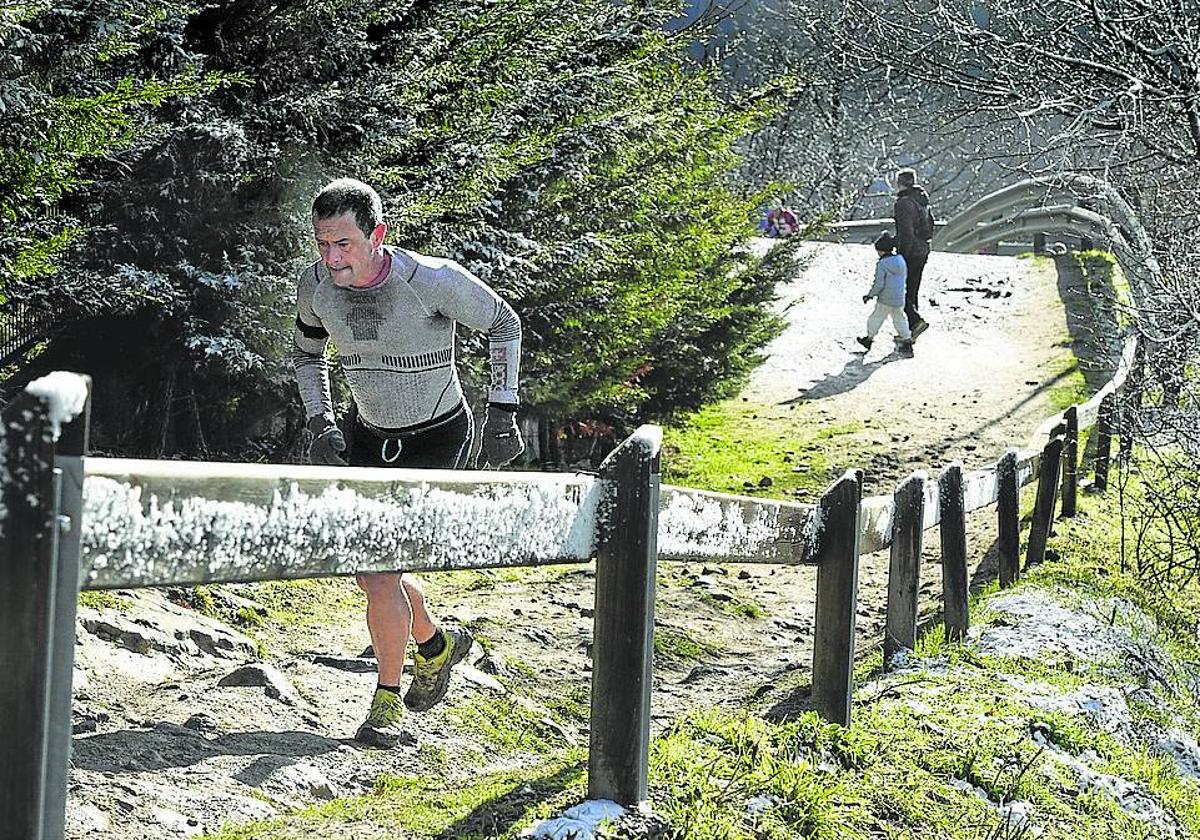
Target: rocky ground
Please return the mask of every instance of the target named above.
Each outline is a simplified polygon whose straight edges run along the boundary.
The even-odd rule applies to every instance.
[[[490,710],[523,716],[533,737],[585,747],[593,590],[591,569],[581,566],[431,576],[426,584],[438,618],[470,627],[483,642],[455,674],[447,703],[411,719],[412,743],[388,752],[363,749],[351,740],[374,685],[373,660],[362,655],[368,639],[352,581],[322,582],[312,621],[281,629],[252,618],[267,611],[255,586],[214,590],[216,613],[242,616],[249,635],[197,613],[194,594],[151,589],[91,598],[79,613],[68,838],[183,838],[323,800],[366,792],[379,774],[444,773],[447,783],[521,761],[521,753],[491,749],[462,721],[485,719]],[[831,419],[859,418],[893,447],[868,467],[868,492],[883,492],[915,467],[935,470],[951,457],[981,464],[1028,435],[1050,411],[1047,394],[1061,372],[1062,340],[1079,326],[1068,321],[1075,281],[1051,262],[935,254],[926,272],[931,328],[919,341],[913,359],[892,352],[888,326],[866,358],[852,349],[868,309],[860,303],[874,256],[862,246],[813,245],[808,267],[781,301],[791,325],[747,390],[747,400],[813,402]],[[653,720],[659,727],[687,708],[721,703],[750,704],[765,711],[804,700],[776,689],[810,664],[815,571],[801,567],[666,565],[660,568]],[[858,625],[862,649],[878,640],[883,622],[887,556],[869,556],[862,560]],[[974,514],[969,535],[976,580],[986,578],[992,552],[993,515]],[[930,615],[941,592],[935,538],[931,539],[922,589]],[[331,598],[347,609],[315,615]]]

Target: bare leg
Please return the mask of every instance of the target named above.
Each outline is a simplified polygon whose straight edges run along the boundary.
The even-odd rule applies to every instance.
[[[359,575],[355,580],[367,595],[367,622],[378,666],[378,678],[381,685],[398,686],[402,676],[408,642],[413,628],[413,612],[407,593],[408,588],[402,584],[402,576],[394,573]],[[421,610],[424,622],[428,622],[428,615],[422,603]]]
[[[432,637],[437,627],[427,609],[424,596],[423,589],[418,581],[412,575],[405,573],[401,577],[401,583],[405,594],[411,607],[411,634],[413,639],[419,643],[427,642]]]

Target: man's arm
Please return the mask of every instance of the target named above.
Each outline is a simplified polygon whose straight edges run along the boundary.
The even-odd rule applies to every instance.
[[[325,354],[330,337],[321,320],[312,309],[312,301],[317,282],[315,266],[305,269],[301,275],[297,298],[297,313],[294,329],[293,363],[300,395],[304,404],[306,417],[325,416],[332,422],[334,417],[328,366]]]
[[[518,397],[522,332],[520,321],[513,308],[493,290],[461,266],[448,260],[439,273],[434,304],[439,313],[455,321],[488,334],[490,374],[488,401],[492,403],[515,406],[520,402]]]
[[[436,310],[444,316],[488,334],[490,377],[487,412],[482,430],[479,463],[486,466],[500,467],[512,461],[524,451],[524,445],[516,418],[518,402],[520,351],[522,334],[520,321],[512,307],[484,283],[454,261],[447,261],[438,273]]]

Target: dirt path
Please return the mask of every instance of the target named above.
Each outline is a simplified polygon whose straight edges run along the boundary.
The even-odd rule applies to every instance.
[[[914,468],[936,469],[957,458],[967,466],[993,461],[1006,447],[1027,441],[1040,422],[1055,411],[1051,404],[1052,391],[1070,375],[1074,360],[1069,347],[1073,331],[1064,302],[1078,299],[1078,281],[1064,257],[1062,279],[1053,261],[934,252],[922,282],[920,308],[932,327],[918,339],[912,358],[894,351],[891,322],[886,322],[870,351],[864,354],[853,338],[864,334],[869,307],[860,298],[869,287],[876,254],[871,246],[806,244],[807,268],[780,300],[790,327],[769,347],[770,359],[756,371],[744,396],[760,403],[812,403],[829,419],[862,421],[889,450],[873,463],[857,465],[867,469],[867,492],[884,492]]]
[[[427,581],[429,598],[441,619],[466,624],[486,643],[453,678],[448,703],[411,719],[414,744],[388,752],[363,750],[351,741],[374,682],[371,660],[361,657],[367,635],[357,607],[306,632],[259,627],[252,631],[268,651],[275,687],[219,685],[245,662],[258,663],[255,642],[169,602],[160,591],[133,593],[103,610],[81,610],[68,838],[177,838],[335,797],[367,793],[379,773],[439,774],[446,784],[537,759],[530,746],[504,749],[478,736],[478,722],[492,714],[518,720],[532,739],[555,746],[585,745],[593,579],[588,566],[541,569],[432,576]],[[807,403],[816,422],[859,418],[881,448],[866,467],[869,493],[889,492],[892,483],[917,467],[935,471],[954,457],[969,466],[990,461],[1014,441],[1024,441],[1050,411],[1050,393],[1063,374],[1064,338],[1081,330],[1062,305],[1076,281],[1058,278],[1052,262],[935,254],[926,272],[926,313],[933,327],[919,340],[913,359],[892,352],[888,325],[865,358],[854,349],[868,310],[860,301],[875,257],[868,247],[812,244],[809,264],[781,301],[790,324],[744,396],[766,404]],[[653,720],[659,727],[690,708],[716,704],[748,705],[762,713],[783,713],[803,704],[803,685],[811,659],[814,569],[662,564],[659,575]],[[862,647],[879,638],[883,621],[886,556],[862,557],[858,625]],[[991,512],[976,514],[968,535],[977,575],[985,575],[992,542]],[[936,532],[929,533],[922,588],[928,613],[941,592]],[[324,585],[324,594],[356,598],[352,581]],[[236,597],[258,598],[255,587],[234,587]],[[253,600],[227,607],[254,610]]]

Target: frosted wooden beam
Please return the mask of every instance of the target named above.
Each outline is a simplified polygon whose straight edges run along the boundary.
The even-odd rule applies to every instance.
[[[659,559],[677,560],[706,559],[732,562],[775,563],[789,565],[816,563],[815,524],[815,506],[702,491],[663,485],[661,489],[658,534]]]
[[[82,543],[81,586],[89,588],[285,579],[392,570],[420,571],[532,565],[590,559],[594,549],[597,517],[607,485],[590,476],[562,474],[354,468],[88,458],[86,462]]]

